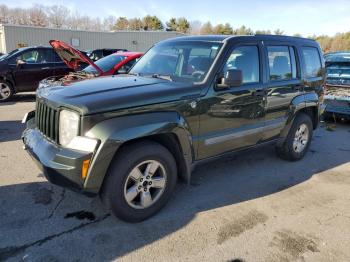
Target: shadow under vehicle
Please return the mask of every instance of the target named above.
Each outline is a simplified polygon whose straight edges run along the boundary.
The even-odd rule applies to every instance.
[[[257,36],[197,36],[181,37],[163,41],[153,46],[133,67],[128,74],[109,77],[102,77],[74,83],[68,88],[62,86],[38,89],[36,109],[24,118],[28,128],[23,132],[23,143],[50,182],[90,195],[100,195],[104,203],[117,217],[130,222],[139,222],[153,215],[165,205],[175,187],[178,178],[190,182],[192,169],[199,164],[231,152],[251,148],[270,142],[275,144],[279,156],[284,159],[294,161],[302,159],[307,152],[311,142],[313,133],[319,122],[319,97],[323,92],[325,66],[320,47],[315,41],[296,37],[261,35]],[[236,111],[217,114],[223,104]]]

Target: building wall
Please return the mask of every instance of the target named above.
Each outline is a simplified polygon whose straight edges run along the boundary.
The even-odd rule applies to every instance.
[[[68,43],[81,50],[87,50],[101,48],[120,48],[127,49],[131,51],[146,51],[155,43],[165,39],[166,39],[183,35],[175,32],[155,31],[130,31],[108,32],[98,32],[58,29],[11,25],[2,25],[0,29],[0,52],[9,52],[21,46],[48,45],[49,40],[54,39],[60,40]]]

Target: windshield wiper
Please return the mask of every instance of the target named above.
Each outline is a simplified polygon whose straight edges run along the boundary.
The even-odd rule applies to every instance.
[[[161,79],[170,81],[174,81],[173,80],[170,75],[163,75],[157,74],[153,74],[152,77],[153,78]]]

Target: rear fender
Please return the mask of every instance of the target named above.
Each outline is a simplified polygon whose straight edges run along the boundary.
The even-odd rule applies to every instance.
[[[194,157],[192,142],[192,137],[186,122],[177,112],[161,112],[159,113],[149,113],[113,118],[99,123],[89,130],[86,134],[90,137],[98,138],[101,142],[99,148],[95,153],[92,160],[87,177],[84,184],[84,188],[97,193],[101,187],[106,173],[111,162],[121,145],[126,142],[159,134],[174,134],[177,138],[184,159],[186,174],[182,174],[187,180],[190,176],[191,167]]]
[[[282,130],[280,134],[280,138],[278,142],[278,145],[282,145],[284,142],[287,136],[296,116],[299,112],[306,110],[308,108],[312,108],[310,109],[316,110],[316,114],[312,120],[314,124],[314,128],[316,128],[318,124],[319,120],[319,98],[317,94],[315,93],[307,93],[295,97],[292,101],[291,103],[288,111],[286,124],[284,128]]]

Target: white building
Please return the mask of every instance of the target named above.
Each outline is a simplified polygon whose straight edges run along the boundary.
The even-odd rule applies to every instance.
[[[128,31],[106,32],[87,31],[63,29],[25,26],[0,24],[0,52],[7,53],[17,48],[27,46],[36,46],[40,45],[47,46],[49,41],[53,39],[60,40],[70,44],[80,50],[89,50],[103,48],[117,48],[126,49],[132,51],[146,51],[155,43],[165,39],[181,36],[182,34],[176,32],[156,31]]]

